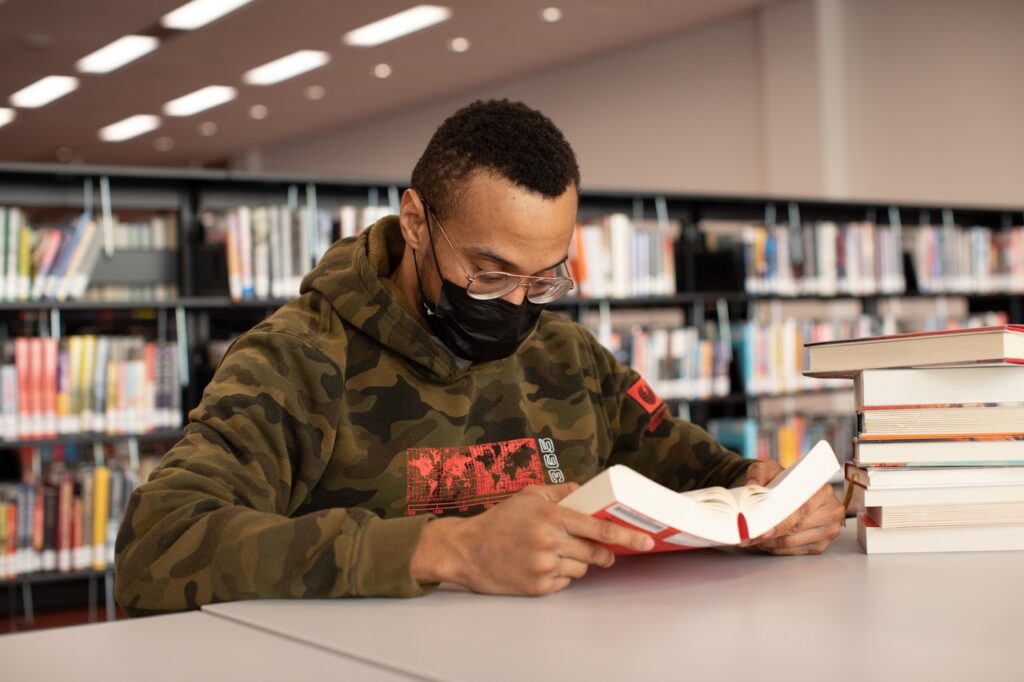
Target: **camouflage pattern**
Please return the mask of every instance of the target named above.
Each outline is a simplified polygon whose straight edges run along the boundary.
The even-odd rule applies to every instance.
[[[616,361],[585,328],[546,311],[534,332],[513,357],[464,368],[412,315],[405,300],[387,277],[400,260],[404,246],[396,218],[391,216],[358,236],[335,244],[304,281],[301,295],[235,341],[190,417],[184,438],[167,453],[150,479],[133,493],[117,541],[115,597],[132,614],[193,609],[210,602],[254,598],[373,596],[414,596],[429,590],[411,579],[409,566],[421,529],[435,515],[478,513],[528,484],[588,480],[610,464],[623,463],[677,490],[736,483],[750,462],[724,449],[696,426],[671,416],[636,373]]]

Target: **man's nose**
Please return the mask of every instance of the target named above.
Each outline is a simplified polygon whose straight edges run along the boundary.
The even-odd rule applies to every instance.
[[[501,299],[515,305],[520,305],[525,301],[528,291],[528,287],[519,284]]]

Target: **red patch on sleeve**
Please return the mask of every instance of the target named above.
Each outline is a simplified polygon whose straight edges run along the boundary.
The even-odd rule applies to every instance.
[[[662,404],[662,401],[644,379],[638,378],[627,391],[627,395],[633,399],[637,404],[649,414],[653,414]]]

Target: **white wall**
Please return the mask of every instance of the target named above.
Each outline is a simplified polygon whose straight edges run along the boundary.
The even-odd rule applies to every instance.
[[[936,202],[1024,205],[1024,126],[1019,123],[1024,106],[1024,43],[1017,34],[1024,25],[1024,1],[1010,0],[792,0],[641,45],[366,122],[239,155],[237,165],[261,170],[404,181],[437,124],[461,105],[479,97],[508,97],[522,100],[548,114],[565,133],[579,155],[585,186],[592,188],[657,191],[790,194]]]

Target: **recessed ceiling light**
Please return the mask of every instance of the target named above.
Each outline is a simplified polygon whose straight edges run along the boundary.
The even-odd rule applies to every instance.
[[[10,108],[0,107],[0,128],[8,124],[14,120],[15,116],[15,110]]]
[[[268,63],[250,70],[243,75],[243,80],[250,85],[271,85],[294,77],[320,67],[328,63],[330,59],[328,52],[309,50],[300,50]]]
[[[155,139],[153,145],[155,150],[162,152],[167,152],[172,150],[174,146],[174,142],[173,138],[166,136],[160,136]]]
[[[24,108],[37,108],[52,102],[64,96],[78,88],[78,78],[67,76],[53,76],[45,77],[11,95],[10,101],[14,106]]]
[[[211,121],[204,121],[199,125],[198,130],[199,134],[206,137],[210,137],[216,135],[218,131],[218,127],[217,124]]]
[[[464,37],[457,37],[449,41],[448,47],[452,51],[458,53],[463,53],[469,50],[471,45],[469,40]]]
[[[142,114],[132,116],[102,128],[99,132],[99,139],[108,142],[121,142],[142,135],[158,128],[161,123],[159,116]]]
[[[179,117],[190,116],[225,103],[234,99],[237,93],[235,88],[229,86],[211,85],[168,102],[164,105],[163,110],[166,115]]]
[[[76,62],[76,67],[80,72],[101,74],[113,71],[155,50],[159,44],[159,40],[153,36],[129,35],[118,39],[81,59]]]
[[[388,64],[384,63],[380,63],[373,68],[373,72],[374,76],[380,79],[386,79],[392,75],[392,67]]]
[[[344,43],[351,46],[366,47],[376,46],[424,29],[449,19],[453,13],[450,8],[442,6],[422,4],[384,18],[348,32],[342,38]]]
[[[562,19],[563,14],[560,8],[552,6],[553,7],[548,7],[542,10],[540,14],[541,18],[546,22],[551,23],[557,22]]]
[[[304,96],[310,100],[320,100],[324,98],[325,94],[325,87],[318,85],[311,85],[304,89]]]
[[[257,120],[261,120],[266,118],[268,114],[268,108],[264,105],[260,104],[256,104],[249,108],[249,116],[253,119]]]
[[[165,28],[181,30],[195,30],[227,14],[252,1],[253,0],[194,0],[163,16],[160,23]]]

